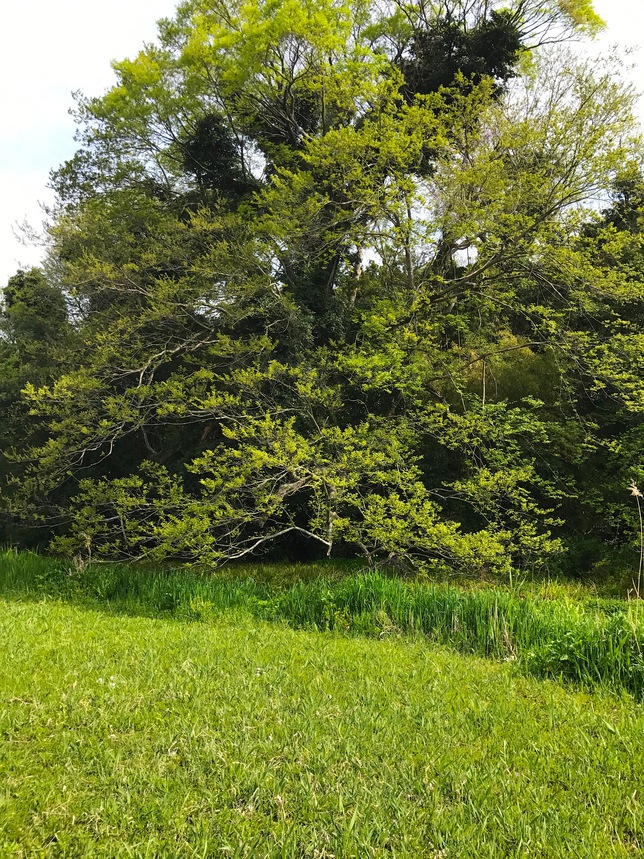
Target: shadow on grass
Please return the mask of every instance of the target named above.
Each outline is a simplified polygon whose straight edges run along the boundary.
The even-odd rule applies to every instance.
[[[48,599],[89,606],[115,613],[200,620],[204,612],[204,605],[222,611],[241,608],[268,601],[277,594],[298,584],[323,581],[331,584],[364,571],[364,564],[353,561],[327,561],[308,563],[275,563],[230,565],[216,570],[146,564],[104,563],[81,564],[25,551],[0,550],[0,597],[16,600],[38,601]]]

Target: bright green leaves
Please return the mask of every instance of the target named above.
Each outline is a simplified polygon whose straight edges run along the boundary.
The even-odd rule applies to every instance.
[[[223,430],[224,442],[187,465],[188,472],[199,476],[200,492],[190,493],[162,467],[145,461],[137,475],[111,480],[82,480],[76,499],[76,514],[70,535],[55,540],[55,548],[64,552],[79,551],[106,557],[178,557],[211,565],[272,547],[271,543],[289,534],[320,543],[329,556],[336,542],[354,547],[371,563],[384,556],[390,561],[432,569],[442,565],[508,571],[507,535],[487,530],[463,535],[457,523],[443,521],[440,508],[420,481],[420,474],[394,427],[374,420],[344,429],[326,426],[305,435],[295,428],[295,418],[278,419],[266,414],[257,418],[245,414]]]
[[[186,558],[190,557],[186,544],[197,547],[203,542],[203,536],[196,527],[201,518],[186,509],[186,497],[178,481],[162,467],[149,462],[143,462],[137,474],[115,479],[81,480],[78,488],[74,521],[69,533],[54,540],[51,548],[62,553],[102,557],[136,557],[144,554],[156,558],[164,557],[170,545],[176,554],[181,554],[181,547]],[[160,542],[165,541],[166,551],[157,551]],[[206,529],[208,523],[202,522],[202,532]]]
[[[407,210],[417,195],[414,174],[419,171],[426,149],[438,151],[446,146],[446,124],[437,117],[431,104],[411,107],[403,104],[395,89],[389,91],[386,103],[358,125],[335,129],[309,142],[303,152],[300,168],[279,170],[262,198],[270,214],[266,220],[266,231],[279,243],[287,240],[294,249],[300,244],[303,253],[309,254],[311,244],[321,256],[347,245],[375,248],[374,235],[384,232],[391,242],[391,231],[408,218]],[[316,228],[318,233],[312,237],[311,230]],[[442,102],[436,97],[436,106]]]
[[[616,391],[628,410],[640,414],[644,413],[644,393],[642,382],[644,375],[644,333],[632,330],[627,333],[615,333],[608,343],[598,344],[586,341],[588,350],[587,359],[594,375],[593,388],[602,391],[614,396]]]
[[[641,408],[641,208],[635,168],[610,212],[597,216],[596,205],[623,164],[639,163],[631,121],[632,97],[608,71],[578,63],[560,52],[518,63],[517,52],[597,25],[589,2],[452,3],[447,17],[442,4],[381,6],[364,0],[255,0],[248,2],[190,0],[160,29],[160,43],[115,66],[119,83],[102,98],[81,102],[84,149],[54,177],[62,202],[52,227],[52,284],[39,287],[53,302],[38,329],[49,336],[66,301],[71,309],[71,339],[60,338],[61,365],[54,377],[26,376],[25,400],[43,433],[29,453],[14,504],[60,527],[64,550],[215,562],[284,546],[363,555],[370,560],[507,572],[512,566],[533,568],[559,551],[560,513],[574,521],[572,505],[601,450],[618,451],[620,433],[635,434]],[[12,324],[23,324],[18,302]]]
[[[593,8],[592,0],[558,0],[558,6],[562,13],[577,27],[594,35],[601,29],[605,27],[605,23]]]
[[[278,2],[245,3],[234,10],[220,7],[195,8],[189,24],[182,33],[183,45],[178,65],[194,90],[201,88],[205,100],[216,99],[240,130],[254,138],[266,156],[277,163],[287,163],[291,151],[299,149],[312,137],[353,121],[363,105],[371,101],[379,86],[379,79],[388,67],[387,59],[374,53],[356,37],[367,12],[362,3],[306,2],[299,0],[282,0]]]

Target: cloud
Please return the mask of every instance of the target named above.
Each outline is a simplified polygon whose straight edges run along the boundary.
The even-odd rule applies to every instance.
[[[73,104],[72,92],[79,90],[88,95],[100,95],[115,82],[110,60],[136,55],[144,43],[155,39],[157,18],[173,15],[175,0],[111,0],[110,4],[75,0],[25,0],[21,3],[7,3],[0,32],[0,79],[6,83],[0,90],[0,115],[4,118],[0,127],[0,287],[14,273],[18,264],[36,265],[41,257],[41,248],[25,248],[13,235],[16,223],[27,219],[38,228],[43,217],[39,202],[52,202],[51,192],[47,188],[49,172],[71,156],[77,147],[73,140],[75,126],[69,111]]]

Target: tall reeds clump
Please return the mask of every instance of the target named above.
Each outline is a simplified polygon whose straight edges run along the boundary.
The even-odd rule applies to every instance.
[[[520,597],[512,592],[493,589],[465,591],[445,585],[411,584],[369,572],[333,585],[322,582],[301,584],[280,594],[271,609],[272,616],[299,626],[311,626],[382,635],[412,631],[420,632],[433,641],[470,653],[518,662],[532,673],[571,680],[589,685],[599,684],[628,690],[638,697],[644,696],[644,627],[624,603],[624,611],[607,615],[586,610],[582,604],[570,601]]]

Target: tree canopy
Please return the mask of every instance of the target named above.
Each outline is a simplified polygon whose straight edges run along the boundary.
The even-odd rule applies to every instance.
[[[567,50],[566,41],[602,26],[588,0],[438,0],[434,2],[189,0],[159,26],[159,42],[114,65],[118,83],[103,96],[78,102],[79,151],[51,176],[58,200],[50,225],[51,251],[42,272],[18,273],[5,290],[2,359],[14,375],[15,423],[5,424],[4,515],[43,526],[58,551],[213,563],[265,552],[362,554],[370,561],[497,572],[552,564],[584,541],[628,541],[635,524],[622,496],[628,479],[643,480],[643,188],[640,142],[632,115],[633,93],[621,83],[616,65],[585,62]]]

